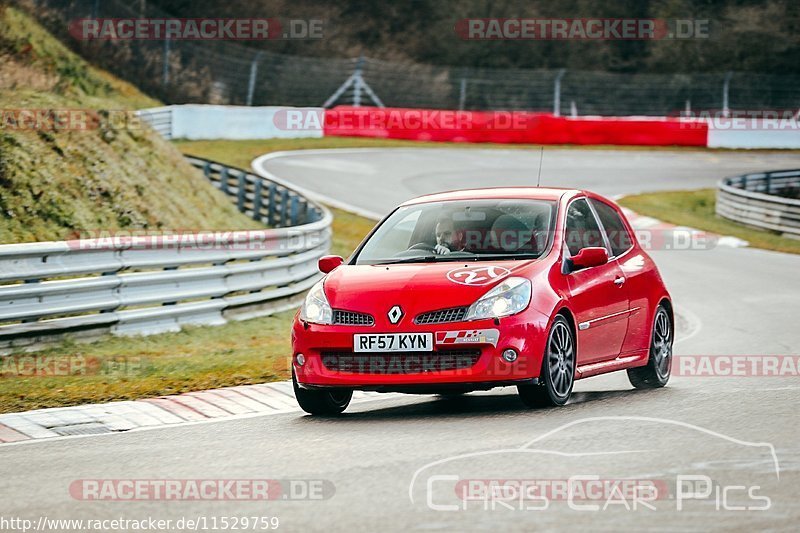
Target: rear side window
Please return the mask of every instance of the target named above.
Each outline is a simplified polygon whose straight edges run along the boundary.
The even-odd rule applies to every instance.
[[[631,248],[632,244],[631,237],[626,228],[620,216],[616,210],[607,204],[603,202],[595,200],[591,200],[609,240],[613,256],[618,257]]]
[[[583,248],[590,247],[605,247],[600,228],[594,215],[585,199],[580,199],[571,203],[567,211],[566,224],[566,243],[571,256],[577,255]]]

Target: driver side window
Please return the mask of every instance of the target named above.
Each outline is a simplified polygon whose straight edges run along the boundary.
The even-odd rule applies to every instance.
[[[566,219],[566,228],[565,241],[569,250],[570,256],[576,256],[583,248],[592,247],[606,247],[597,221],[586,200],[581,198],[571,203],[568,209]]]

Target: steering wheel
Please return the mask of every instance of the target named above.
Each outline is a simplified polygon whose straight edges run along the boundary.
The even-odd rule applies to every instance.
[[[420,242],[409,247],[407,250],[419,250],[429,252],[433,252],[434,250],[434,246],[424,242]]]

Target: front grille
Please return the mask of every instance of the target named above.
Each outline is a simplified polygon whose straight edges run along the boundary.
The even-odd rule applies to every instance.
[[[423,313],[417,316],[414,321],[417,324],[436,324],[460,321],[464,318],[468,309],[467,307],[456,307],[458,308],[453,308],[434,311]]]
[[[387,352],[371,353],[337,352],[330,351],[321,353],[322,362],[327,370],[363,374],[416,374],[469,368],[476,364],[482,353],[479,349],[463,349],[434,352],[410,353],[391,353]]]
[[[374,319],[370,314],[341,310],[333,310],[333,324],[339,325],[360,326],[372,326],[374,323]]]

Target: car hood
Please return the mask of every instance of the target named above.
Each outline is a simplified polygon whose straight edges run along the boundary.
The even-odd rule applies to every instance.
[[[480,262],[452,262],[387,265],[342,265],[329,274],[325,279],[324,285],[327,298],[334,309],[364,312],[374,315],[377,325],[385,321],[387,312],[395,305],[400,305],[405,316],[412,318],[423,312],[454,307],[468,306],[505,278],[515,275],[531,276],[540,260],[512,261]]]

